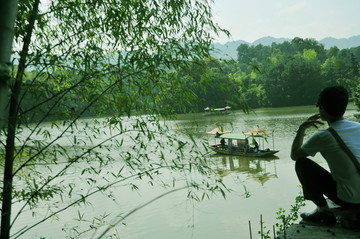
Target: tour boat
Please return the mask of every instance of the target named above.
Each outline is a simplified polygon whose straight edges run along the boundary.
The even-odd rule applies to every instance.
[[[215,115],[230,114],[231,112],[231,107],[227,105],[225,107],[221,108],[212,108],[208,107],[204,108],[205,114],[206,115]]]
[[[273,131],[268,131],[263,129],[258,126],[257,125],[254,129],[248,132],[243,132],[242,134],[238,133],[226,133],[219,135],[219,134],[214,138],[221,138],[220,143],[218,144],[209,145],[208,147],[215,152],[221,154],[238,156],[255,157],[259,157],[270,156],[276,154],[280,150],[274,150],[274,139],[273,142],[273,149],[268,148],[264,148],[264,143],[265,139],[268,135],[272,135],[273,139]],[[260,141],[261,146],[257,141]]]

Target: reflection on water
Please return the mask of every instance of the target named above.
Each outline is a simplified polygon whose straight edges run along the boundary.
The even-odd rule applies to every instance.
[[[220,125],[239,133],[248,131],[257,125],[269,130],[274,130],[274,139],[275,149],[280,151],[275,156],[266,158],[251,158],[236,156],[218,155],[214,153],[207,155],[206,159],[214,170],[221,176],[226,186],[233,192],[226,195],[226,200],[220,195],[214,195],[208,200],[203,200],[189,203],[186,198],[187,192],[178,192],[167,196],[143,209],[127,219],[125,223],[116,228],[119,236],[113,238],[134,239],[156,239],[161,238],[186,239],[249,238],[248,224],[249,220],[254,224],[259,221],[259,215],[262,214],[268,227],[277,223],[276,214],[279,208],[289,209],[298,193],[298,180],[294,171],[294,164],[289,157],[292,140],[299,125],[304,119],[317,112],[317,108],[313,106],[296,107],[265,109],[259,109],[247,115],[240,111],[235,111],[230,115],[206,117],[202,114],[180,115],[178,120],[167,122],[171,130],[180,131],[185,137],[191,134],[197,142],[206,137],[210,143],[214,143],[214,136],[208,136],[206,132]],[[132,209],[151,200],[164,192],[163,187],[150,187],[146,180],[142,180],[139,183],[140,191],[135,193],[127,187],[120,187],[114,188],[114,194],[120,201],[116,203],[109,198],[101,194],[96,195],[92,200],[93,205],[85,206],[86,217],[90,219],[92,214],[101,215],[117,215],[121,212]],[[23,238],[34,238],[61,239],[66,237],[61,229],[65,223],[72,226],[79,213],[75,208],[66,211],[59,215],[61,221],[42,224],[30,234]],[[30,214],[13,227],[17,230],[33,224],[34,219]],[[72,177],[73,173],[68,171],[69,179],[80,184],[82,179]],[[349,110],[345,116],[352,121],[354,110]],[[245,186],[251,196],[243,197]],[[324,166],[324,161],[319,157],[315,158]],[[116,170],[121,169],[115,165],[110,165]],[[66,147],[67,143],[65,139],[62,146]],[[114,156],[120,152],[113,151]],[[165,156],[171,159],[171,154]]]
[[[257,158],[253,158],[237,156],[230,156],[214,154],[209,157],[215,165],[215,170],[221,177],[225,177],[231,173],[240,173],[247,176],[247,179],[251,179],[261,184],[262,186],[266,182],[272,178],[278,178],[276,168],[276,161],[280,157],[274,156],[265,158],[261,157]]]

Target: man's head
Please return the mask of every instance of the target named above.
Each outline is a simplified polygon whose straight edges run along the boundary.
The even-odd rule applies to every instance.
[[[318,99],[317,106],[326,111],[330,116],[335,117],[341,117],[344,115],[348,102],[348,93],[346,89],[344,87],[340,86],[331,86],[333,87],[328,87],[322,90],[320,94]]]

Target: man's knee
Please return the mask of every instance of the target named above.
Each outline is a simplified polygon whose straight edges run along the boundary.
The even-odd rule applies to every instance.
[[[295,161],[295,168],[296,172],[301,172],[305,169],[308,168],[311,162],[311,160],[305,157],[303,158],[301,158]]]

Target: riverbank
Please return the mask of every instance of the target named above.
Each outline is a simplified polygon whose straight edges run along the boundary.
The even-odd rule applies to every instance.
[[[314,239],[333,238],[360,239],[360,232],[359,219],[360,209],[358,208],[345,209],[337,206],[332,205],[330,200],[330,209],[338,219],[336,225],[319,225],[301,224],[301,222],[298,224],[294,224],[289,227],[284,234],[279,237],[282,239]]]
[[[334,226],[319,226],[299,224],[293,224],[287,229],[285,234],[280,235],[280,239],[322,239],[327,238],[356,239],[360,239],[360,230],[352,230],[343,228],[339,223]]]

